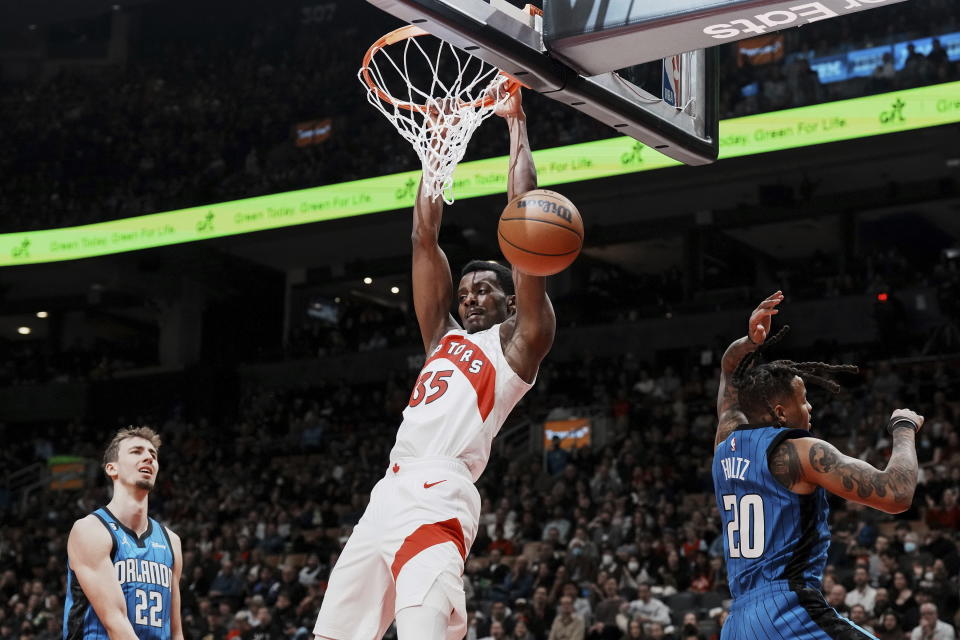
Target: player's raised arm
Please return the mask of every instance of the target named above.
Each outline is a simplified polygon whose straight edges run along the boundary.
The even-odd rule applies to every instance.
[[[415,311],[426,353],[432,352],[442,336],[449,330],[459,326],[450,314],[453,292],[452,279],[448,259],[439,246],[438,241],[444,203],[442,197],[432,198],[425,196],[422,177],[414,209],[412,239],[412,280]],[[434,135],[443,136],[443,130],[437,130]]]
[[[182,554],[182,545],[179,536],[172,531],[167,529],[171,544],[174,558],[173,574],[171,588],[171,640],[184,640],[181,617],[181,605],[180,582],[182,574],[183,559]]]
[[[751,314],[748,323],[748,334],[730,344],[722,357],[720,379],[717,404],[718,426],[715,439],[715,446],[727,438],[738,425],[748,422],[739,405],[737,392],[732,383],[733,372],[744,356],[753,351],[766,340],[772,326],[772,316],[779,312],[776,308],[784,298],[782,291],[777,291],[759,304]]]
[[[828,442],[815,438],[787,439],[770,454],[770,469],[781,484],[799,493],[809,492],[816,485],[840,497],[893,514],[906,511],[911,505],[918,478],[918,465],[915,446],[915,434],[922,426],[925,418],[908,409],[899,409],[893,412],[887,429],[892,432],[893,450],[885,469],[880,470],[861,460],[845,455]]]
[[[526,117],[522,107],[522,88],[504,100],[495,110],[495,114],[505,119],[509,131],[510,145],[507,200],[511,200],[518,195],[537,188],[537,174],[527,134]]]
[[[540,364],[552,345],[555,333],[556,323],[554,311],[546,291],[546,278],[523,273],[513,268],[516,314],[503,325],[502,334],[505,356],[516,373],[527,382],[533,382]],[[521,92],[519,90],[497,107],[495,113],[506,120],[510,137],[510,163],[508,171],[508,200],[537,187],[537,174],[528,139],[525,115],[522,108]]]
[[[128,617],[125,598],[117,578],[111,558],[113,540],[103,525],[94,515],[76,521],[69,535],[67,546],[69,563],[84,593],[107,632],[111,640],[138,640]]]

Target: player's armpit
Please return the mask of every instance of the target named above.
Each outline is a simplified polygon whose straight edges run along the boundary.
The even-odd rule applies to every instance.
[[[915,433],[908,429],[899,429],[894,432],[894,451],[885,469],[881,471],[861,460],[846,456],[829,443],[815,438],[803,438],[794,440],[803,469],[803,479],[843,498],[890,513],[900,513],[907,510],[911,505],[917,481],[917,463],[914,442]]]
[[[69,535],[67,545],[69,566],[74,572],[83,591],[101,622],[106,629],[111,640],[138,640],[129,620],[126,607],[126,601],[116,575],[111,558],[113,539],[96,516],[91,515],[76,522]]]

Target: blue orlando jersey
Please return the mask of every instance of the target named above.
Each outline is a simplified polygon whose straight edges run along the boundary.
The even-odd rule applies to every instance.
[[[734,598],[777,581],[785,581],[792,587],[805,587],[819,590],[830,541],[828,522],[829,509],[825,490],[819,487],[810,495],[799,495],[783,487],[769,471],[768,456],[785,439],[811,436],[807,431],[766,426],[741,425],[716,448],[712,471],[716,498],[722,519],[729,588]]]
[[[111,555],[116,577],[125,596],[127,613],[135,633],[140,640],[170,640],[171,595],[174,563],[173,549],[166,529],[154,519],[148,519],[148,528],[140,538],[123,524],[105,507],[93,512],[110,533],[113,540]],[[71,640],[98,638],[107,640],[108,635],[68,563],[66,598],[64,610],[63,640]]]

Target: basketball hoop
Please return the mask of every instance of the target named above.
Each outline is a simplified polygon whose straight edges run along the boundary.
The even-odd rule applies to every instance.
[[[422,163],[424,192],[433,199],[441,197],[450,205],[454,197],[449,193],[455,168],[463,158],[470,139],[483,120],[520,88],[520,82],[473,55],[457,49],[443,40],[430,38],[438,43],[435,52],[419,42],[419,37],[431,35],[419,27],[409,25],[390,32],[375,42],[366,52],[358,77],[366,85],[368,101],[384,115],[413,147]],[[394,49],[394,57],[387,51],[387,47],[402,44]]]

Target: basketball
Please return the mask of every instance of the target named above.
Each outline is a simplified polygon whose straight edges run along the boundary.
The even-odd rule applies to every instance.
[[[583,241],[583,221],[575,205],[566,197],[556,192],[543,189],[536,189],[519,195],[509,202],[501,215],[498,227],[498,237],[501,250],[505,258],[520,271],[531,275],[544,276],[556,274],[568,267],[580,253]]]

